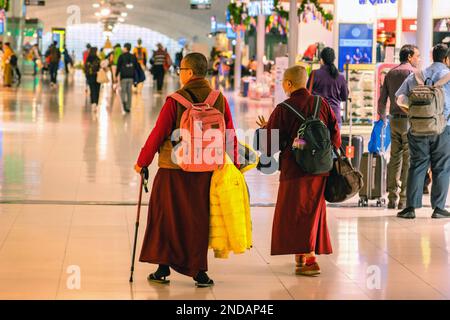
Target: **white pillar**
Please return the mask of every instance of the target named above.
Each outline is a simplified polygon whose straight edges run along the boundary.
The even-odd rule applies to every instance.
[[[236,35],[235,57],[234,79],[234,84],[235,92],[239,93],[240,91],[241,82],[242,60],[242,40],[240,27],[239,26]]]
[[[334,1],[333,23],[333,48],[335,52],[336,58],[336,62],[339,61],[339,20],[338,11],[339,1]]]
[[[417,1],[418,5],[417,10],[417,42],[419,49],[421,52],[422,67],[426,67],[430,65],[431,61],[432,37],[432,14],[433,0],[421,0]]]
[[[398,11],[396,23],[396,33],[395,54],[395,59],[397,60],[398,55],[400,51],[402,44],[402,40],[403,18],[402,13],[403,15],[403,0],[397,0],[397,5]]]
[[[264,69],[263,58],[265,54],[265,24],[266,18],[263,14],[258,16],[257,29],[257,82],[261,82],[263,78],[264,73]]]
[[[299,28],[298,24],[297,5],[297,0],[290,0],[289,17],[289,27],[288,46],[289,66],[293,66],[296,61],[296,57],[298,53],[298,38]]]
[[[16,1],[11,1],[10,6],[10,11],[11,17],[18,19],[19,23],[17,26],[19,30],[19,33],[17,37],[16,36],[12,36],[11,43],[12,48],[15,50],[16,54],[20,54],[22,50],[23,37],[25,17],[24,16],[24,0],[14,0]]]

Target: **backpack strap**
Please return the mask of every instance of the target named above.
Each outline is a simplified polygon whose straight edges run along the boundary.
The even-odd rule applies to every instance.
[[[314,101],[315,109],[313,119],[317,119],[320,111],[321,109],[322,104],[322,100],[320,96],[314,96]]]
[[[422,71],[418,70],[419,71],[414,72],[415,78],[419,86],[420,85],[424,85],[425,83],[424,77],[423,76]]]
[[[448,72],[445,76],[440,79],[435,85],[435,87],[438,87],[446,85],[450,80],[450,72]]]
[[[301,120],[306,121],[306,118],[298,111],[293,107],[287,103],[285,102],[283,102],[279,105],[283,105],[285,106],[298,116]]]
[[[193,107],[192,102],[191,102],[180,94],[176,92],[169,96],[175,100],[187,109],[189,109]]]
[[[216,103],[220,95],[220,92],[216,90],[212,90],[208,96],[204,103],[208,104],[211,107],[213,107]]]

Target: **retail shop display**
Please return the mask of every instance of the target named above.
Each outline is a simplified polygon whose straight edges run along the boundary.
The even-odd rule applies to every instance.
[[[374,119],[376,103],[375,76],[375,65],[346,65],[346,71],[347,81],[349,89],[351,101],[351,107],[346,110],[347,114],[346,118],[349,119],[351,117],[354,124],[372,124]]]

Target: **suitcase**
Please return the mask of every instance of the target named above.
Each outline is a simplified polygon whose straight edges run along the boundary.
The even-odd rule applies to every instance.
[[[380,154],[364,153],[362,158],[361,169],[363,176],[364,185],[359,194],[360,198],[358,206],[363,207],[368,207],[368,200],[377,200],[376,207],[381,207],[386,204],[386,200],[384,197],[386,193],[387,177],[387,161],[384,154]]]
[[[351,160],[353,166],[356,170],[360,171],[361,166],[361,162],[364,150],[364,140],[363,136],[357,136],[359,135],[355,136],[352,136],[352,145],[354,148],[354,156]],[[346,151],[346,148],[349,144],[349,135],[342,135],[342,146]]]

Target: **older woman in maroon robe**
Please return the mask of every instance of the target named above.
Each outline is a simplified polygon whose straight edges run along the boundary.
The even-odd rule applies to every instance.
[[[268,123],[260,116],[258,124],[267,129],[270,147],[271,130],[279,129],[280,146],[287,146],[281,149],[280,160],[280,183],[273,224],[271,255],[295,254],[297,263],[296,270],[296,275],[316,275],[320,273],[320,268],[316,260],[315,254],[332,254],[332,248],[326,220],[326,202],[324,196],[324,192],[328,174],[318,175],[311,175],[303,172],[295,160],[291,147],[302,121],[286,107],[278,105],[271,115]],[[307,74],[303,67],[295,66],[286,70],[283,82],[283,89],[290,98],[285,101],[307,118],[314,113],[314,98],[306,88]],[[341,141],[338,123],[334,113],[327,102],[323,98],[319,117],[329,129],[333,145],[338,149],[341,145]],[[267,149],[269,155],[279,151]]]
[[[159,265],[158,270],[148,276],[148,281],[164,284],[169,284],[170,267],[180,273],[194,278],[198,287],[209,287],[215,283],[207,276],[207,255],[209,240],[210,197],[210,185],[212,172],[186,172],[171,161],[172,149],[171,135],[179,126],[185,108],[169,96],[162,108],[157,122],[139,156],[135,169],[139,174],[142,167],[148,167],[153,161],[155,155],[159,150],[159,169],[154,180],[150,201],[147,226],[146,232],[140,257],[140,261]],[[207,60],[201,53],[191,53],[181,61],[180,76],[183,87],[176,92],[190,101],[204,102],[212,90],[205,77],[207,72]],[[220,95],[214,107],[223,113],[229,139],[227,139],[227,152],[237,163],[237,145],[232,118],[229,106],[224,96]]]

